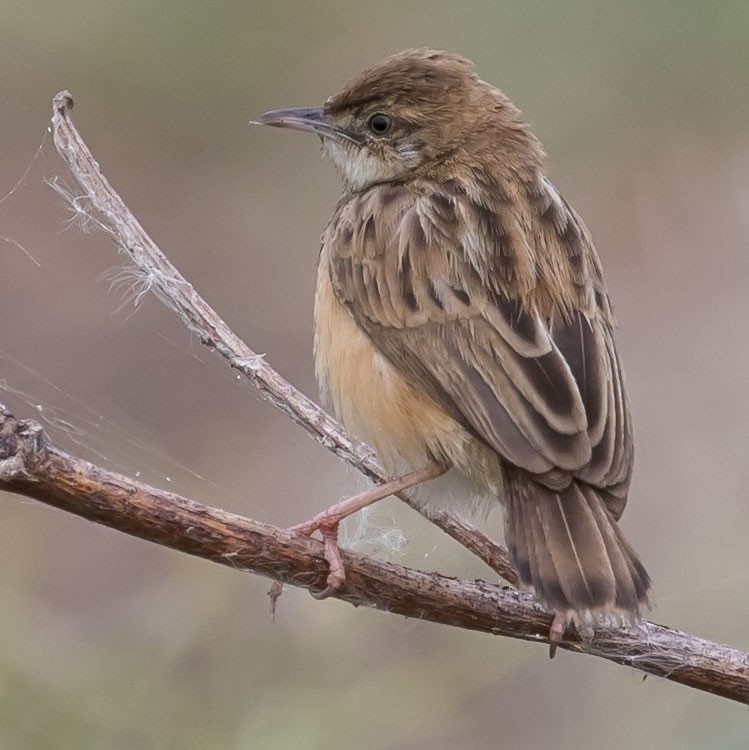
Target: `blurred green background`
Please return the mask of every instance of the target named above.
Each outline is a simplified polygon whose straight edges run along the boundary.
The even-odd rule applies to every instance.
[[[619,335],[637,424],[637,475],[623,524],[656,582],[654,620],[749,650],[749,502],[749,349],[745,327],[749,318],[749,2],[729,2],[369,2],[16,2],[4,0],[0,18],[0,321],[0,398],[20,417],[40,418],[56,443],[111,467],[197,499],[277,524],[291,524],[364,486],[361,479],[260,400],[148,295],[137,308],[127,302],[128,279],[110,289],[116,249],[103,233],[85,233],[44,179],[67,174],[45,135],[53,93],[68,87],[76,100],[75,119],[106,173],[165,252],[247,342],[304,391],[316,394],[311,363],[311,311],[318,238],[338,194],[338,178],[311,138],[248,126],[247,121],[270,107],[319,103],[362,68],[401,48],[423,45],[456,50],[476,61],[480,75],[504,88],[521,107],[547,148],[551,177],[587,220],[597,241],[621,324]],[[545,647],[442,628],[313,598],[287,588],[273,623],[266,594],[269,583],[141,542],[20,498],[3,494],[0,544],[0,749],[294,748],[428,750],[463,748],[746,748],[749,740],[747,708],[596,660],[562,653],[550,664]],[[357,549],[454,576],[489,577],[485,568],[408,510],[391,500],[347,532]],[[485,527],[498,536],[501,519],[493,514]]]

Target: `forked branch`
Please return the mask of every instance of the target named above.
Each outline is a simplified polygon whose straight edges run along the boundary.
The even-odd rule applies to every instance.
[[[320,542],[152,488],[106,470],[49,446],[38,423],[17,420],[0,406],[0,489],[21,494],[144,539],[285,583],[314,590],[323,587],[327,572]],[[201,341],[217,349],[260,390],[261,394],[313,435],[318,441],[378,482],[385,476],[368,447],[353,443],[335,421],[288,383],[235,336],[156,247],[109,184],[71,122],[71,96],[64,91],[54,99],[53,132],[56,146],[84,191],[98,220],[139,268],[157,296],[176,312]],[[486,583],[460,581],[345,552],[346,582],[334,596],[349,602],[448,625],[521,639],[548,643],[550,615],[541,609],[528,594]],[[749,703],[749,654],[650,622],[631,629],[598,627],[594,639],[584,644],[571,633],[560,648],[593,655],[736,701]],[[484,537],[468,523],[439,514],[429,518],[485,560],[507,580],[515,580],[504,549]]]

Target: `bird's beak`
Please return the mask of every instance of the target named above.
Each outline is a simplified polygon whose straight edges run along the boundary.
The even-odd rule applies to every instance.
[[[254,124],[268,125],[274,127],[287,128],[314,133],[321,137],[330,137],[336,139],[345,139],[359,144],[359,140],[329,119],[325,112],[323,107],[292,107],[268,111],[259,116],[258,121],[250,121]]]

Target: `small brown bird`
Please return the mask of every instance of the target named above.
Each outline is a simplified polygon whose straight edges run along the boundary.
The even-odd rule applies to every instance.
[[[343,176],[344,190],[322,239],[315,304],[316,375],[338,416],[353,434],[370,442],[395,480],[342,503],[297,528],[305,533],[322,530],[331,567],[326,594],[346,576],[336,546],[337,523],[346,515],[380,498],[431,479],[452,468],[469,479],[479,492],[500,500],[505,506],[505,537],[521,582],[557,614],[551,628],[552,653],[570,620],[589,626],[597,616],[612,613],[635,619],[646,602],[651,579],[617,524],[626,504],[633,463],[632,427],[623,375],[613,337],[614,320],[597,253],[583,221],[544,175],[544,150],[506,94],[475,76],[472,62],[454,54],[417,48],[393,55],[360,74],[320,108],[289,108],[264,113],[260,123],[316,133]]]

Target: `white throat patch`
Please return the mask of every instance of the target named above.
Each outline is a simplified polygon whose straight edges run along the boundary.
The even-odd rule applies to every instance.
[[[365,148],[348,147],[330,138],[324,138],[323,143],[323,149],[334,161],[346,184],[353,190],[360,190],[373,183],[383,179],[381,162],[373,156],[369,150]]]

